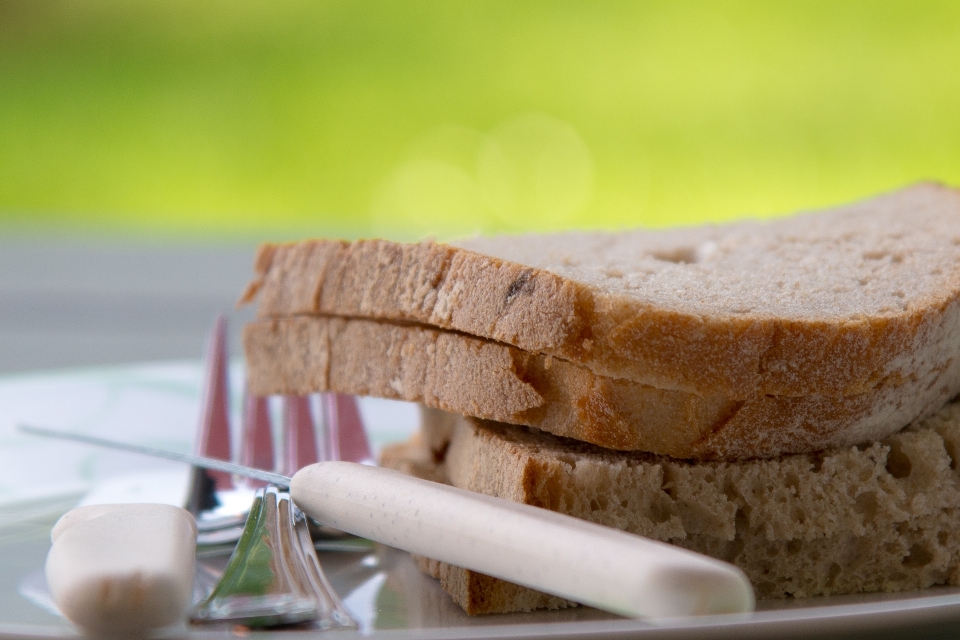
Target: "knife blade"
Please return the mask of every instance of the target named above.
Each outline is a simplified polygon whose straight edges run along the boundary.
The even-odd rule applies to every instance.
[[[33,425],[21,424],[17,428],[22,432],[51,438],[69,440],[81,443],[131,452],[149,456],[163,458],[192,465],[193,466],[235,474],[270,483],[282,488],[289,488],[291,478],[281,475],[221,460],[171,451],[153,447],[111,440],[83,434]]]

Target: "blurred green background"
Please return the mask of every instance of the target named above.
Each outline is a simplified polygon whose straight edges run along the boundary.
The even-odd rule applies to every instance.
[[[313,234],[445,237],[474,232],[673,225],[780,213],[848,201],[925,178],[960,184],[960,2],[409,2],[259,1],[0,0],[0,229],[46,229],[203,237],[280,237]]]

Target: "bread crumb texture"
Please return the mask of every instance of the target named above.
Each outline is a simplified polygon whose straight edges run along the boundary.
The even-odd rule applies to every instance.
[[[744,570],[760,597],[797,597],[877,591],[901,591],[960,581],[960,403],[951,403],[933,416],[874,444],[769,460],[690,463],[647,454],[616,452],[532,430],[478,420],[460,419],[445,452],[443,471],[454,486],[545,508],[684,547],[731,562]],[[488,594],[484,601],[457,591],[453,597],[472,613],[518,610],[511,599]],[[445,589],[461,583],[477,589],[474,572],[446,567]],[[422,445],[433,451],[445,445],[428,437]],[[497,580],[483,588],[502,594]],[[491,609],[475,602],[499,602]],[[534,602],[526,594],[515,602]]]
[[[260,317],[325,314],[418,322],[486,338],[579,363],[600,374],[644,383],[661,389],[745,399],[760,394],[788,396],[856,394],[944,368],[960,341],[960,192],[935,184],[921,184],[844,207],[771,221],[667,230],[477,238],[450,245],[432,243],[404,244],[380,240],[350,242],[325,240],[261,247],[244,301],[260,294]]]
[[[385,397],[422,403],[435,408],[486,419],[529,426],[612,449],[645,451],[679,458],[731,460],[806,452],[878,440],[935,411],[960,390],[960,358],[952,358],[944,368],[916,375],[896,385],[882,385],[858,395],[782,397],[760,394],[743,401],[660,389],[633,381],[602,376],[583,366],[558,358],[530,353],[505,344],[432,327],[366,319],[316,316],[296,316],[255,321],[245,327],[244,335],[250,391],[257,395],[306,393],[328,391]]]

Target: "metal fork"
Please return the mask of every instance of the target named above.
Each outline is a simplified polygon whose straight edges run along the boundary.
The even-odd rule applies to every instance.
[[[343,537],[342,532],[318,527],[309,528],[307,518],[294,506],[287,492],[245,479],[235,481],[229,474],[194,469],[187,507],[196,515],[198,526],[198,547],[230,549],[234,550],[217,585],[191,617],[196,621],[228,620],[252,626],[268,626],[309,621],[323,629],[357,627],[328,582],[317,558],[311,531],[330,537]],[[281,454],[277,460],[274,455],[272,423],[268,398],[244,395],[239,457],[241,464],[291,475],[301,468],[321,460],[347,460],[372,463],[372,455],[354,397],[340,394],[316,394],[312,396],[290,396],[282,397]],[[228,460],[232,458],[230,428],[225,317],[219,316],[215,322],[208,345],[201,415],[196,451],[203,456]],[[323,437],[319,448],[312,406],[319,404]]]
[[[306,518],[293,504],[288,492],[269,486],[258,491],[241,538],[220,580],[207,599],[193,611],[191,619],[196,622],[223,621],[239,622],[250,627],[263,627],[310,622],[321,629],[347,628],[356,629],[357,625],[330,586],[320,566],[306,524]]]
[[[372,463],[373,457],[355,398],[349,395],[331,393],[306,396],[284,396],[278,399],[281,406],[281,422],[280,455],[276,457],[269,398],[244,395],[239,455],[240,464],[292,476],[300,468],[319,461],[338,460]],[[231,474],[194,469],[186,506],[197,519],[200,545],[229,545],[239,540],[255,491],[263,485],[244,479],[235,482]],[[208,343],[200,420],[195,450],[198,455],[232,461],[229,388],[226,344],[227,320],[221,315],[216,319]],[[322,529],[329,539],[334,530]],[[320,418],[317,426],[314,415]],[[317,438],[318,426],[321,437]]]

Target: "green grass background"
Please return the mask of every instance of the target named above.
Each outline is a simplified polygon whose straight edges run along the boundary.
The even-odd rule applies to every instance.
[[[327,234],[410,237],[481,232],[674,225],[780,213],[848,201],[925,178],[960,184],[960,2],[641,2],[258,1],[0,0],[0,229],[27,227],[216,237]]]

